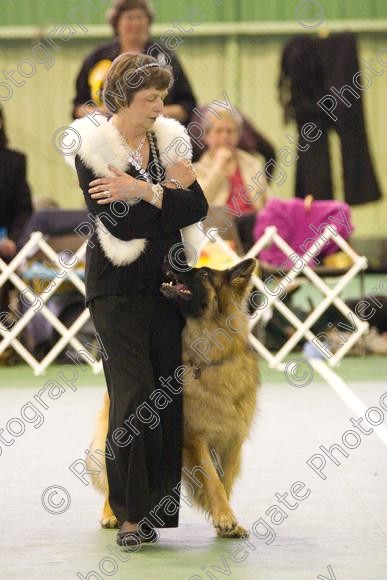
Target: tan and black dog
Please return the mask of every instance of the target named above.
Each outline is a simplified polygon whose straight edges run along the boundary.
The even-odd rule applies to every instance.
[[[248,436],[256,408],[256,401],[259,384],[258,357],[249,345],[246,302],[250,287],[250,280],[256,266],[256,259],[246,259],[230,269],[220,271],[205,267],[192,269],[187,272],[180,272],[167,265],[164,270],[167,281],[161,286],[161,292],[179,306],[186,319],[186,323],[182,333],[183,364],[192,368],[194,379],[183,383],[184,429],[183,466],[191,472],[194,467],[201,466],[206,475],[196,469],[195,476],[202,484],[191,499],[196,505],[211,517],[218,536],[232,538],[245,536],[247,532],[238,522],[229,502],[235,480],[240,470],[242,445]],[[95,486],[106,496],[101,523],[103,527],[113,527],[117,524],[108,502],[108,484],[105,470],[93,478]],[[98,416],[97,429],[91,448],[104,450],[108,425],[109,397],[105,394],[104,405]],[[223,474],[219,475],[213,463],[213,451],[220,462]]]

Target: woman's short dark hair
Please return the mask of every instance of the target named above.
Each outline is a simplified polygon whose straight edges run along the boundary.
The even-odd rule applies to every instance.
[[[117,25],[120,18],[123,12],[130,10],[139,9],[143,10],[146,14],[148,18],[150,24],[152,24],[155,18],[155,13],[151,4],[148,0],[114,0],[112,7],[107,13],[107,18],[108,22],[112,27],[117,36]]]
[[[0,149],[3,149],[7,147],[8,143],[8,139],[6,134],[4,114],[1,105],[0,107],[0,125],[1,123],[0,130]]]
[[[173,77],[172,68],[163,66],[156,58],[143,54],[123,53],[113,61],[105,79],[102,98],[107,108],[115,113],[119,110],[130,105],[136,93],[142,90],[152,88],[159,90],[165,90],[170,88],[173,83]]]

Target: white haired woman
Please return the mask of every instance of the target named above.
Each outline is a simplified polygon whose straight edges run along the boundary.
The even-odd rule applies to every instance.
[[[237,147],[240,136],[243,121],[241,115],[235,110],[231,111],[212,105],[205,110],[202,121],[205,134],[204,139],[208,149],[194,165],[198,181],[203,189],[211,208],[230,208],[235,215],[241,214],[240,218],[236,219],[236,224],[243,244],[247,250],[253,243],[252,232],[256,214],[263,208],[270,193],[270,189],[260,159],[253,155]]]

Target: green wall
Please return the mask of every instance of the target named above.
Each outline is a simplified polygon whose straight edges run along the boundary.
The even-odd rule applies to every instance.
[[[326,17],[330,19],[349,19],[372,18],[386,18],[387,8],[386,0],[321,0],[314,5],[320,4]],[[301,4],[300,0],[243,0],[235,3],[240,6],[237,19],[244,21],[293,20],[297,6]]]
[[[110,0],[0,0],[0,26],[21,25],[36,25],[43,26],[53,23],[68,22],[71,11],[75,8],[89,5],[89,17],[87,22],[91,24],[100,24],[103,20],[106,9],[111,5]],[[300,0],[206,0],[206,8],[211,22],[228,21],[289,21],[294,19],[296,7],[300,5]],[[352,19],[383,18],[387,16],[387,0],[322,0],[318,3],[322,6],[327,19]],[[181,19],[191,7],[202,3],[197,1],[193,3],[192,0],[153,0],[153,4],[157,12],[159,22],[172,22]]]

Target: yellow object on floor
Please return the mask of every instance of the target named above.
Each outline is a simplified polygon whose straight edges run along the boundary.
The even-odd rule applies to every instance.
[[[200,255],[199,259],[196,265],[197,268],[204,267],[204,266],[216,269],[221,270],[228,268],[234,265],[233,259],[225,253],[223,249],[217,244],[210,242],[205,247],[202,251]],[[235,251],[235,242],[231,240],[227,240],[226,242],[233,251]]]
[[[353,260],[344,252],[340,251],[325,257],[324,256],[323,263],[324,266],[330,268],[336,268],[340,269],[349,268],[353,265]]]

